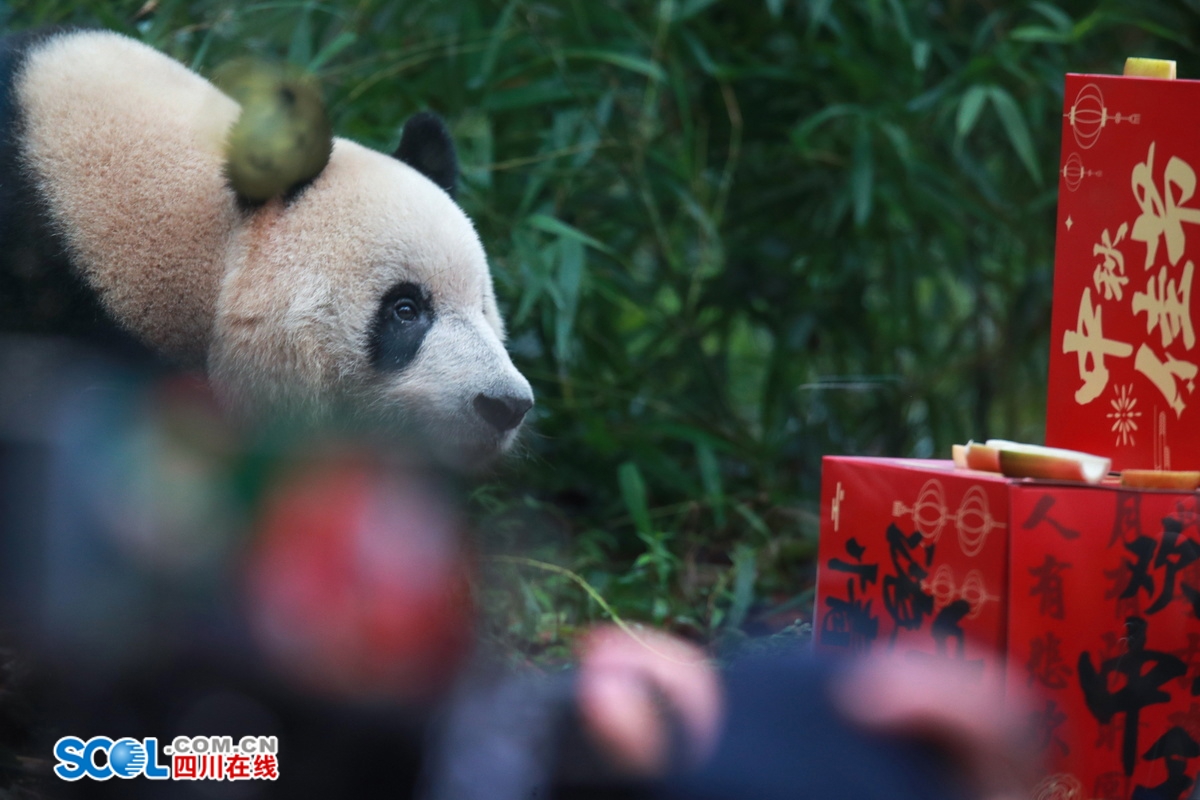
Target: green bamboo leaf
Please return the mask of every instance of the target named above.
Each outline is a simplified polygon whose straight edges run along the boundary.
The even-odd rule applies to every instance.
[[[757,581],[757,552],[752,546],[741,544],[735,548],[733,556],[733,568],[734,576],[733,599],[726,620],[726,627],[730,629],[738,629],[742,624],[754,601],[754,588]]]
[[[755,513],[751,508],[743,503],[735,503],[734,508],[737,512],[764,541],[769,541],[773,536],[772,531],[759,514]]]
[[[189,66],[193,71],[204,72],[203,66],[204,66],[206,57],[215,37],[212,27],[204,33],[200,44],[190,61]],[[0,17],[0,28],[1,30],[4,22]]]
[[[555,319],[555,354],[560,366],[569,363],[572,354],[571,343],[585,265],[585,253],[583,245],[578,239],[565,236],[559,239],[560,263],[556,284],[559,305]]]
[[[468,80],[468,88],[477,89],[485,85],[490,77],[493,70],[501,47],[508,33],[512,18],[520,0],[510,0],[501,13],[494,26],[485,51],[481,59],[479,71]]]
[[[854,212],[854,224],[861,227],[869,218],[872,210],[874,190],[874,161],[869,127],[865,123],[860,125],[857,133],[849,180]]]
[[[799,146],[803,146],[812,132],[825,123],[833,119],[844,116],[861,114],[862,110],[860,106],[852,104],[836,104],[827,107],[811,115],[793,129],[791,136],[792,141]]]
[[[558,77],[508,89],[504,89],[486,92],[482,100],[482,107],[488,111],[507,111],[545,106],[577,99],[575,95],[564,85]]]
[[[833,0],[812,0],[808,3],[809,13],[809,22],[807,35],[811,37],[825,24],[828,17]]]
[[[910,45],[912,41],[912,34],[907,14],[902,3],[898,0],[888,0],[888,4],[892,14],[893,20],[903,42]]]
[[[702,12],[720,0],[686,0],[680,6],[678,11],[674,16],[674,22],[680,22],[690,18]]]
[[[885,122],[879,125],[885,136],[889,140],[896,155],[906,172],[911,170],[915,158],[911,141],[906,131],[900,126],[890,122]]]
[[[1030,3],[1030,8],[1041,15],[1050,22],[1058,30],[1062,32],[1070,32],[1074,23],[1069,15],[1053,4],[1037,0],[1034,2]]]
[[[543,256],[530,237],[514,234],[513,243],[518,261],[521,265],[521,294],[517,308],[511,321],[514,327],[522,325],[529,317],[537,302],[548,289],[550,278],[549,271],[543,268]]]
[[[613,51],[596,49],[574,49],[564,51],[563,55],[569,59],[579,59],[599,61],[645,76],[655,81],[666,81],[667,75],[660,65],[649,59]]]
[[[918,72],[922,72],[927,68],[932,50],[931,44],[926,40],[922,39],[913,42],[912,47],[912,58],[914,67]]]
[[[529,216],[525,221],[529,226],[541,231],[576,240],[605,254],[614,255],[613,250],[594,238],[565,222],[549,215],[539,213]]]
[[[770,355],[775,345],[771,331],[748,315],[742,314],[731,320],[726,349],[727,384],[724,390],[724,396],[742,419],[751,426],[760,425],[764,394],[769,377],[768,372]]]
[[[1042,180],[1040,169],[1037,162],[1030,132],[1023,114],[1013,97],[1001,87],[993,86],[989,90],[989,97],[1001,120],[1012,146],[1036,183],[1041,184]]]
[[[602,95],[591,111],[590,120],[581,125],[578,140],[576,145],[579,149],[571,158],[572,169],[579,170],[589,163],[594,156],[601,143],[603,130],[607,125],[611,115],[615,93],[610,90]]]
[[[311,6],[306,5],[301,13],[296,26],[293,30],[288,52],[288,61],[295,65],[305,66],[312,61],[312,47]]]
[[[706,75],[715,76],[725,71],[715,63],[702,41],[689,30],[683,29],[681,33],[681,37],[692,53],[697,63]]]
[[[976,85],[967,90],[959,101],[956,123],[956,137],[960,141],[969,135],[976,123],[988,97],[989,87]]]
[[[645,483],[637,464],[631,461],[626,461],[618,467],[618,481],[622,498],[638,532],[644,537],[649,537],[652,530],[651,520],[647,500],[647,495]]]
[[[1105,16],[1102,11],[1096,10],[1076,22],[1072,29],[1072,34],[1075,39],[1081,40],[1088,35],[1096,28],[1103,24],[1105,20]]]
[[[308,67],[311,72],[318,72],[323,66],[356,41],[357,37],[353,31],[342,31],[314,57]]]
[[[695,441],[695,447],[697,462],[706,497],[712,505],[715,519],[718,526],[723,528],[726,524],[725,497],[718,461],[712,448],[706,441]]]
[[[1075,37],[1071,30],[1059,30],[1039,25],[1029,25],[1016,28],[1011,31],[1008,38],[1014,41],[1041,43],[1064,44],[1070,43]]]

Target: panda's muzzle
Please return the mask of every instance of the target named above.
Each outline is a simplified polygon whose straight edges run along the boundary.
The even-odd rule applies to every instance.
[[[523,420],[528,411],[532,408],[533,402],[529,397],[508,395],[498,396],[492,396],[480,393],[473,399],[473,407],[480,416],[501,435],[516,428]]]

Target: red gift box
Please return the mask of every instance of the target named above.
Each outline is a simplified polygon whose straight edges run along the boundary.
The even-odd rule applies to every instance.
[[[1200,763],[1200,509],[1196,494],[1013,480],[986,473],[953,469],[949,462],[829,457],[824,459],[815,642],[820,650],[863,654],[892,649],[923,659],[956,659],[979,671],[980,682],[1005,682],[1011,689],[1035,689],[1039,698],[1032,718],[1051,768],[1038,796],[1126,799],[1184,797]]]
[[[1047,444],[1111,456],[1114,468],[1200,469],[1200,396],[1195,393],[1200,356],[1192,317],[1200,302],[1192,292],[1200,246],[1200,206],[1196,171],[1200,164],[1200,81],[1068,74],[1065,87],[1046,432]]]

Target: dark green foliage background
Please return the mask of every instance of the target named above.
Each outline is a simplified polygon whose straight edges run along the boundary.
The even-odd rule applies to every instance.
[[[1126,54],[1177,58],[1182,76],[1200,77],[1200,0],[940,0],[455,0],[366,0],[342,3],[204,0],[69,3],[0,1],[0,21],[11,29],[65,21],[110,27],[141,38],[202,71],[245,53],[287,58],[322,78],[338,134],[389,150],[405,117],[428,106],[451,120],[464,170],[461,198],[490,252],[515,360],[533,382],[539,402],[519,457],[475,492],[473,515],[487,549],[541,559],[573,570],[621,614],[712,640],[777,629],[810,613],[821,455],[947,456],[951,442],[990,436],[1042,440],[1063,81],[1066,71],[1119,72]],[[490,634],[528,651],[555,653],[577,624],[605,616],[573,578],[526,564],[485,560],[495,580],[482,589]]]

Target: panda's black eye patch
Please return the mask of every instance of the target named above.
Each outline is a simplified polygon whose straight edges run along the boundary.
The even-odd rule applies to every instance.
[[[429,294],[416,284],[405,282],[393,287],[381,298],[369,336],[368,353],[372,365],[375,369],[385,372],[395,372],[404,369],[416,356],[423,340],[434,320],[432,304]]]

